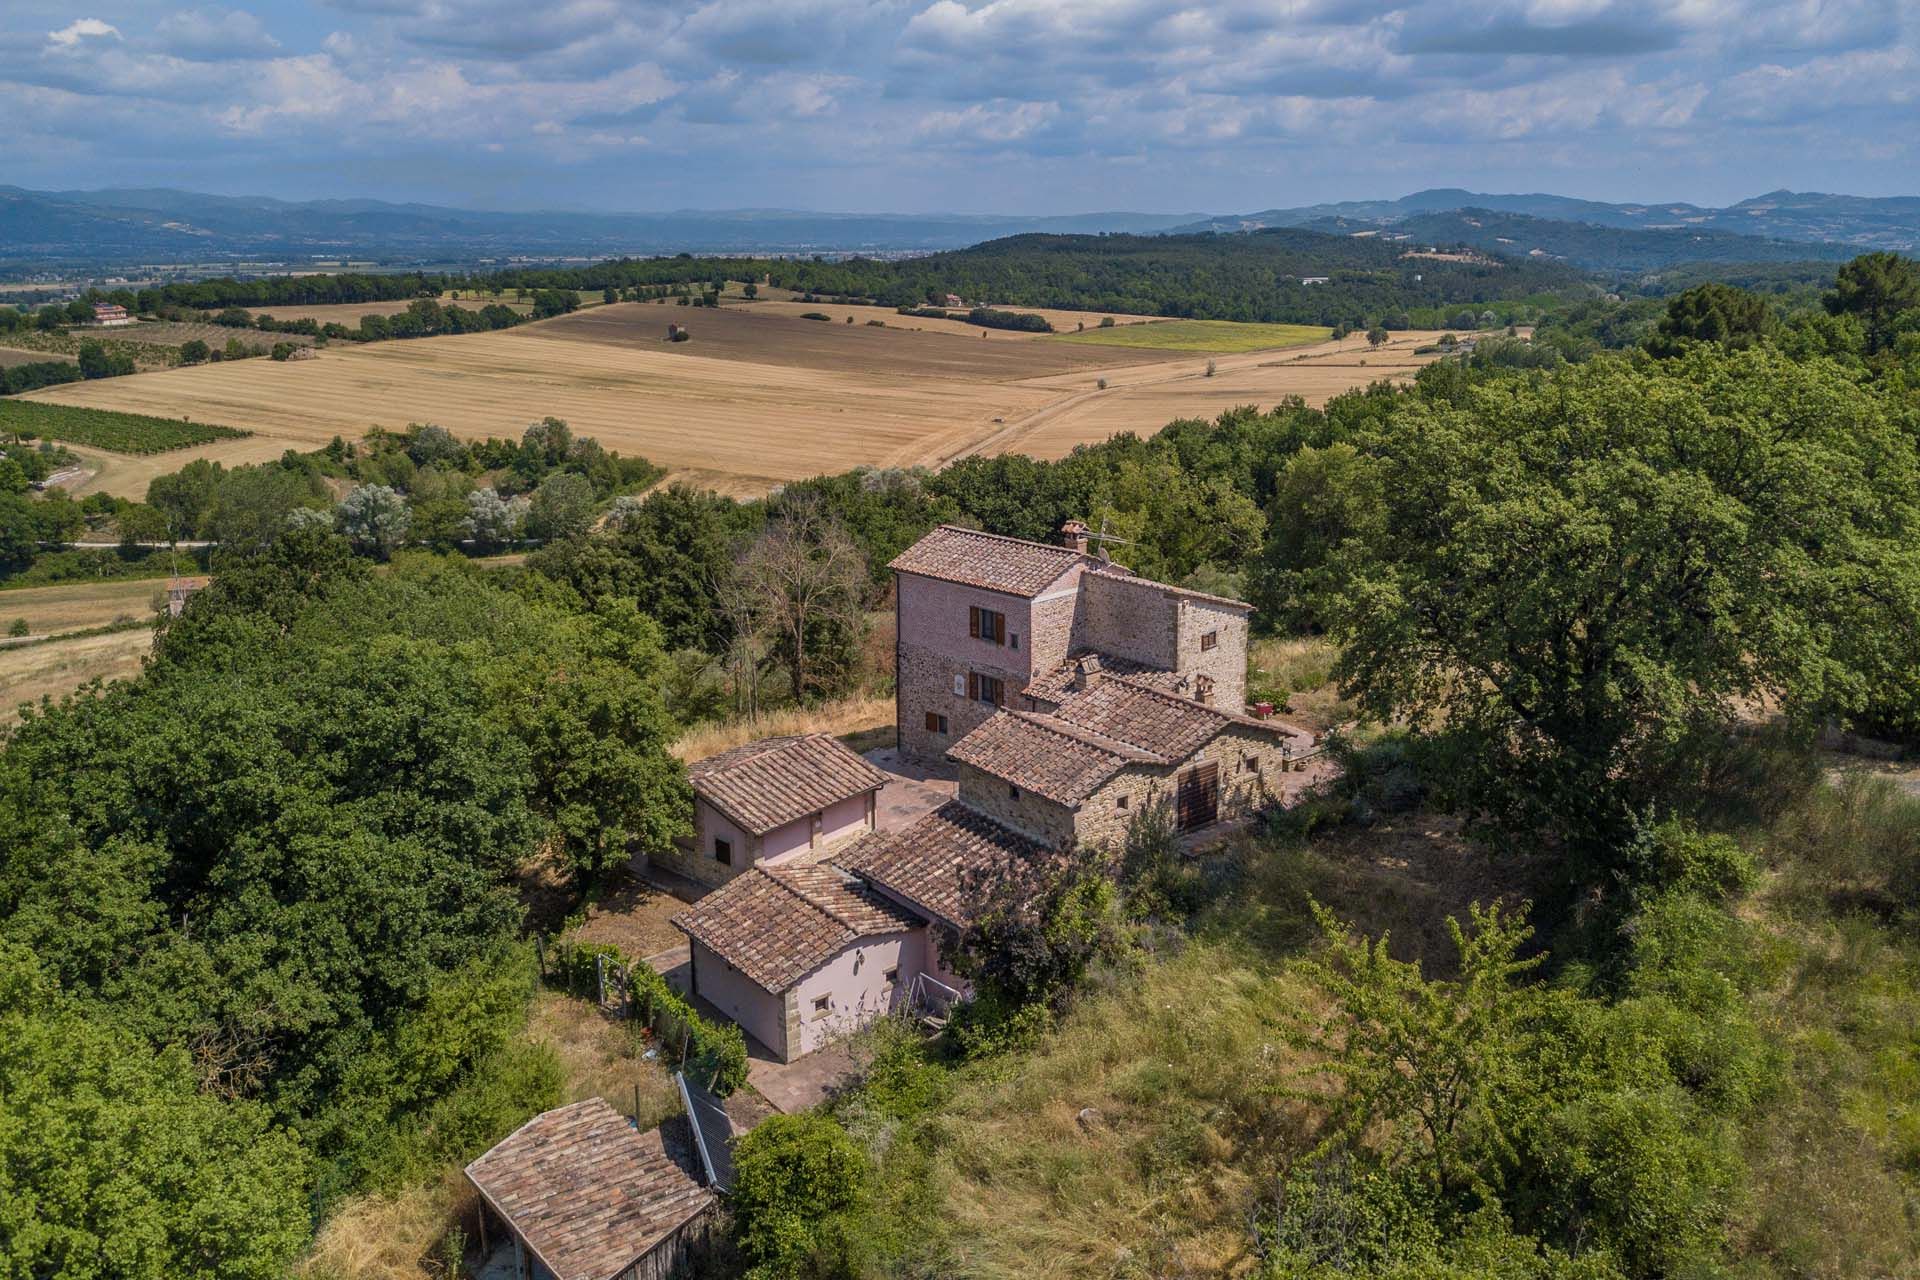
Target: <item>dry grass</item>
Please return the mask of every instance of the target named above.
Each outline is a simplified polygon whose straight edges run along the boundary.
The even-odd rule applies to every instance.
[[[9,368],[32,363],[55,362],[72,363],[72,358],[66,355],[41,351],[10,348],[0,348],[0,368]]]
[[[1282,1038],[1283,1021],[1312,1004],[1312,993],[1284,976],[1275,976],[1242,946],[1206,942],[1149,969],[1136,985],[1083,1003],[1036,1051],[994,1080],[964,1084],[941,1120],[947,1139],[936,1153],[931,1185],[941,1188],[957,1275],[987,1277],[1242,1274],[1250,1267],[1246,1215],[1271,1182],[1274,1152],[1299,1145],[1309,1119],[1301,1109],[1266,1095],[1298,1063]]]
[[[0,726],[17,721],[21,704],[36,703],[43,697],[60,698],[96,678],[112,680],[136,675],[153,644],[152,632],[142,628],[70,640],[58,640],[16,648],[0,649]]]
[[[1030,342],[1049,335],[1015,330],[985,329],[961,319],[944,319],[900,315],[895,307],[850,305],[837,303],[757,300],[740,306],[760,314],[797,317],[809,312],[828,314],[831,323],[845,326],[846,319],[853,316],[856,327],[878,318],[889,328],[968,338],[975,342]],[[1097,328],[1103,318],[1111,315],[1116,327],[1157,322],[1156,317],[1006,305],[993,309],[1042,316],[1059,332],[1076,332],[1081,324],[1089,332]]]
[[[0,633],[17,619],[25,618],[32,634],[39,635],[97,627],[127,620],[150,618],[164,601],[165,579],[154,578],[75,583],[0,591]]]
[[[1354,718],[1355,708],[1340,697],[1332,681],[1332,669],[1338,653],[1331,641],[1323,637],[1264,637],[1253,640],[1249,652],[1249,697],[1251,701],[1270,700],[1291,721],[1320,734]]]
[[[568,1103],[599,1097],[622,1114],[632,1117],[645,1130],[679,1112],[679,1101],[668,1067],[656,1059],[648,1059],[637,1029],[605,1017],[591,1002],[544,990],[535,997],[526,1031],[529,1037],[554,1049],[561,1063]]]
[[[395,1193],[353,1196],[337,1207],[322,1226],[307,1257],[291,1273],[302,1280],[440,1280],[446,1273],[429,1258],[451,1227],[457,1224],[472,1238],[477,1235],[478,1196],[458,1171],[450,1170],[437,1181],[415,1185]]]
[[[823,733],[845,738],[893,728],[896,707],[892,695],[861,694],[811,707],[788,708],[762,715],[756,723],[743,720],[696,726],[674,743],[672,752],[683,760],[696,761],[762,737],[806,733]]]

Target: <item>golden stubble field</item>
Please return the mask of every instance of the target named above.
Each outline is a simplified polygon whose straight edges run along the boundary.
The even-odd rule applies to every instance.
[[[969,325],[956,334],[844,323],[844,315],[877,315],[879,309],[824,306],[834,324],[794,319],[808,304],[770,303],[714,309],[616,304],[506,331],[324,349],[315,359],[283,363],[256,360],[161,371],[44,389],[31,398],[250,428],[255,437],[128,462],[111,461],[90,488],[127,497],[143,497],[147,480],[204,454],[231,463],[268,460],[287,448],[314,449],[337,435],[354,439],[370,427],[433,421],[466,437],[517,436],[529,422],[552,414],[621,453],[636,454],[727,492],[750,495],[787,481],[864,465],[936,467],[971,453],[1023,452],[1051,458],[1125,430],[1148,434],[1176,417],[1211,417],[1236,404],[1270,405],[1295,394],[1312,403],[1383,377],[1404,379],[1429,358],[1412,354],[1436,335],[1404,332],[1375,352],[1362,340],[1218,356],[1212,378],[1204,354],[1084,346],[1028,336],[983,341]],[[665,342],[668,320],[691,327],[692,342]]]

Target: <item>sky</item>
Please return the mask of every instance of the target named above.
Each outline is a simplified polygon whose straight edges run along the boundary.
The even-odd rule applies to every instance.
[[[1392,197],[1433,186],[1722,205],[1778,188],[1872,195],[1920,194],[1920,0],[1461,0],[1455,3],[1292,0],[346,0],[183,6],[162,0],[7,0],[0,8],[0,183],[45,189],[157,186],[296,199],[365,197],[497,209],[653,210],[738,208],[1038,214],[1120,210],[1231,213],[1336,200]]]

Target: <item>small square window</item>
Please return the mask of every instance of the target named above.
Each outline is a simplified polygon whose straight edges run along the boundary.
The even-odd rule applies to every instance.
[[[1009,633],[1009,647],[1014,650],[1019,650],[1019,638],[1017,633]]]
[[[898,974],[898,966],[888,969],[883,972],[883,980],[885,984],[891,986],[897,982]]]
[[[1116,810],[1124,811],[1129,808],[1129,797],[1123,794],[1116,797],[1115,804]]]
[[[813,1013],[817,1016],[825,1015],[830,1009],[830,996],[823,995],[813,998],[812,1005]]]
[[[1018,801],[1022,796],[1018,787],[1013,785],[1009,785],[1008,790],[1008,795],[1010,800]]]
[[[943,735],[948,733],[948,721],[946,716],[933,712],[926,712],[925,727],[928,732]]]
[[[1218,631],[1209,631],[1200,637],[1200,649],[1205,652],[1217,648],[1218,636]]]
[[[731,866],[731,841],[716,837],[714,841],[714,857],[717,862]]]

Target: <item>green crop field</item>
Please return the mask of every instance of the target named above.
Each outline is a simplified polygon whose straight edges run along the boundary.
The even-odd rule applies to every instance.
[[[253,434],[249,431],[229,427],[99,409],[0,398],[0,435],[24,435],[91,446],[123,454],[150,454]]]
[[[1102,346],[1203,353],[1238,353],[1306,345],[1329,340],[1332,330],[1319,326],[1278,323],[1248,323],[1208,320],[1171,320],[1090,328],[1083,331],[1056,334],[1052,340]]]

